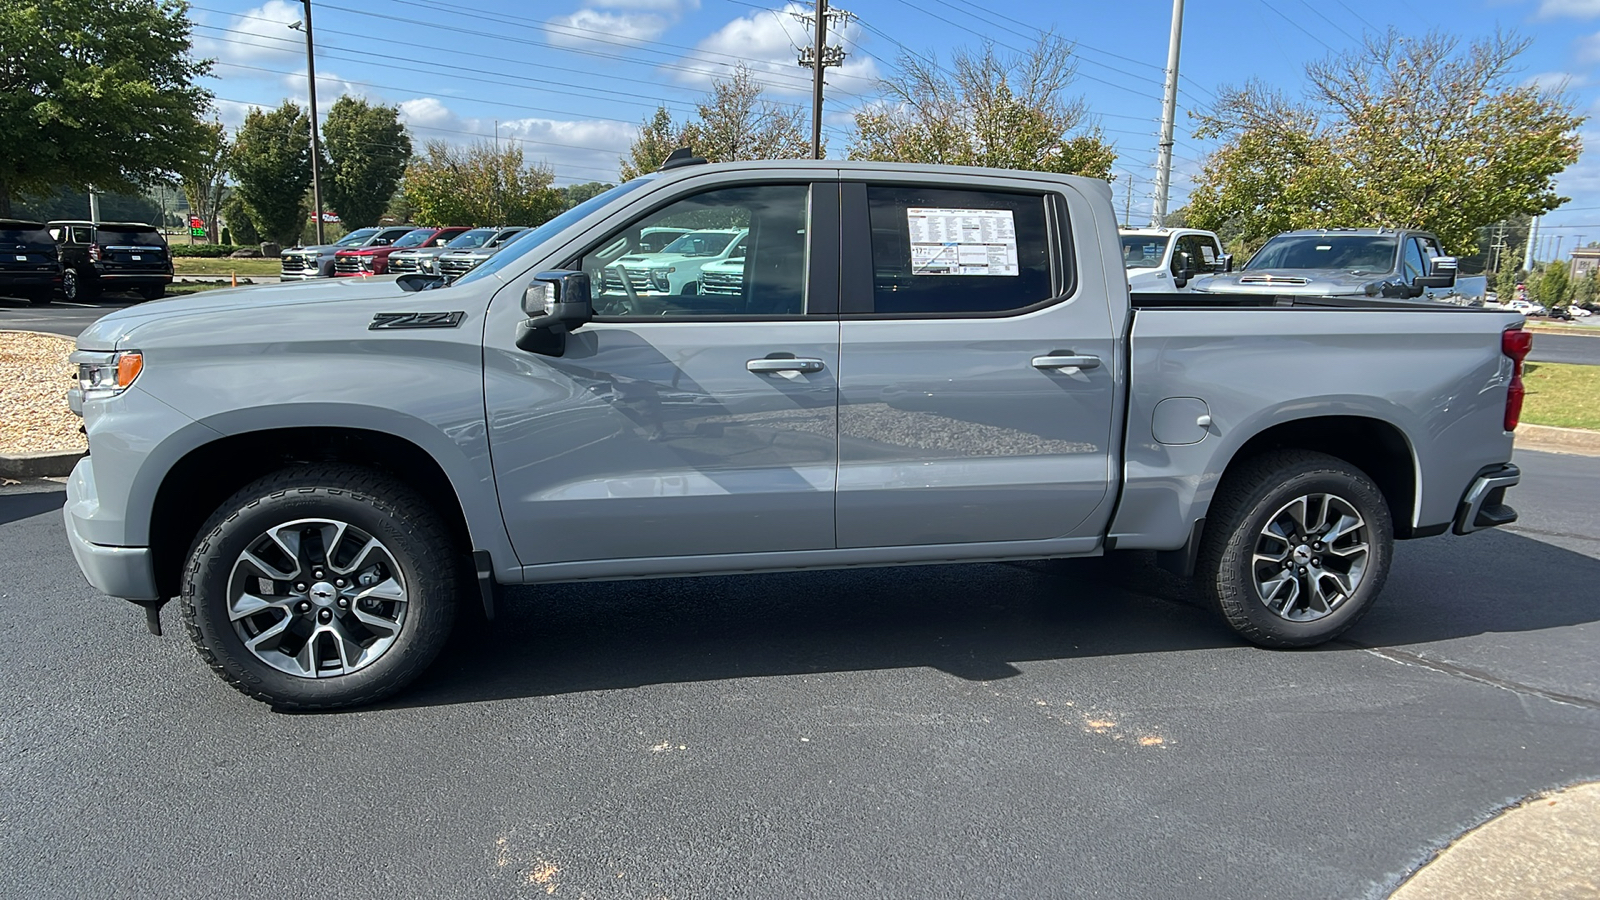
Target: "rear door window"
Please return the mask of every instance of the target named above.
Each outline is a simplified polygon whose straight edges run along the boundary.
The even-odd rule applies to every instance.
[[[33,247],[40,248],[53,247],[55,242],[51,235],[42,227],[13,226],[0,226],[0,245],[12,247]]]
[[[846,292],[852,302],[845,312],[879,315],[950,315],[994,314],[1024,309],[1053,298],[1061,281],[1052,270],[1051,236],[1044,194],[971,189],[898,185],[867,185],[866,194],[870,230],[871,278],[870,309],[860,309],[856,291]]]
[[[100,244],[104,246],[148,246],[157,247],[164,246],[165,242],[161,235],[153,228],[141,229],[122,228],[102,226],[98,230],[97,237]]]

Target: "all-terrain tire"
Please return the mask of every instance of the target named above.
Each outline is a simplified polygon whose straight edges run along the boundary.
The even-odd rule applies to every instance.
[[[68,267],[63,272],[62,292],[65,300],[72,302],[87,302],[96,299],[100,293],[98,279],[93,275],[80,268]]]
[[[1204,598],[1238,634],[1256,645],[1275,648],[1312,646],[1332,639],[1356,623],[1382,590],[1393,554],[1393,524],[1388,504],[1380,490],[1363,471],[1331,455],[1303,450],[1274,451],[1239,463],[1226,474],[1210,506],[1197,557],[1195,578]],[[1350,592],[1315,619],[1315,609],[1295,607],[1297,614],[1309,617],[1296,621],[1274,609],[1258,587],[1276,564],[1261,561],[1257,553],[1272,557],[1286,546],[1292,563],[1294,545],[1328,556],[1328,564],[1316,557],[1317,566],[1340,564],[1330,554],[1354,547],[1357,537],[1367,549],[1360,577]],[[1314,532],[1306,541],[1280,542],[1262,535],[1271,522],[1284,520],[1277,515],[1301,497],[1336,497],[1355,511],[1364,522],[1361,534],[1341,538],[1341,547],[1318,551]],[[1318,569],[1308,564],[1292,572],[1303,570],[1316,579]],[[1301,576],[1298,587],[1309,595],[1306,578]],[[1339,583],[1320,581],[1319,586]]]
[[[443,521],[421,496],[387,474],[356,466],[319,463],[277,471],[247,485],[222,504],[201,529],[189,555],[181,585],[181,612],[190,636],[202,658],[223,680],[247,695],[280,708],[303,710],[330,709],[372,703],[401,689],[418,677],[444,647],[454,622],[461,585],[461,554]],[[392,643],[368,665],[328,677],[313,677],[281,671],[250,650],[229,615],[236,566],[245,550],[258,546],[269,530],[303,520],[340,521],[378,541],[396,566],[408,605]]]

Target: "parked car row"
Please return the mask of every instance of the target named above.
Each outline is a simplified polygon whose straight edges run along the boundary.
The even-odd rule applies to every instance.
[[[528,230],[525,226],[470,228],[464,226],[428,227],[400,225],[356,229],[333,244],[294,247],[282,251],[280,277],[284,281],[331,277],[356,277],[419,272],[440,275],[452,280],[469,271]]]
[[[18,296],[36,305],[48,304],[58,291],[69,301],[91,300],[103,290],[134,292],[146,299],[160,297],[174,278],[169,246],[159,230],[146,223],[63,220],[46,223],[17,219],[0,219],[0,295]]]

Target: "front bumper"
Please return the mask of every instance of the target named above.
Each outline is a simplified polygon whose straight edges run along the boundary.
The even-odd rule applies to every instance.
[[[1463,535],[1484,529],[1510,524],[1518,520],[1516,511],[1504,503],[1505,490],[1520,483],[1520,471],[1518,467],[1509,463],[1482,472],[1476,477],[1463,496],[1454,520],[1454,534]]]
[[[108,595],[134,601],[159,601],[150,548],[111,546],[92,543],[83,537],[78,520],[92,517],[100,504],[95,492],[92,459],[86,456],[76,464],[67,485],[67,500],[63,512],[69,544],[76,562],[89,584],[96,589]]]

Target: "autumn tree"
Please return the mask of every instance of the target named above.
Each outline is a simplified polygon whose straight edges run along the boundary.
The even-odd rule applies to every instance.
[[[639,132],[629,148],[628,155],[619,160],[620,176],[624,182],[657,170],[673,150],[684,145],[683,127],[674,123],[672,116],[665,106],[661,106],[646,120],[641,124]]]
[[[301,233],[306,214],[304,198],[311,181],[309,119],[296,103],[286,100],[279,108],[269,111],[253,108],[247,114],[235,137],[231,169],[238,183],[236,191],[243,210],[260,236],[287,246],[296,243]]]
[[[1413,39],[1392,31],[1368,38],[1362,50],[1335,55],[1308,66],[1305,93],[1298,100],[1259,84],[1220,91],[1218,104],[1201,116],[1197,135],[1222,139],[1222,147],[1207,158],[1190,197],[1190,225],[1212,229],[1237,228],[1247,249],[1254,249],[1275,232],[1297,227],[1410,226],[1433,230],[1449,250],[1477,248],[1479,227],[1516,216],[1540,214],[1565,202],[1554,191],[1554,177],[1578,159],[1581,118],[1564,90],[1518,82],[1514,62],[1530,43],[1504,32],[1463,47],[1459,39],[1437,32]]]
[[[905,53],[895,65],[898,73],[879,82],[884,99],[855,113],[857,133],[848,153],[854,159],[978,166],[1086,175],[1107,180],[1117,154],[1091,120],[1083,99],[1068,94],[1076,72],[1072,44],[1047,33],[1028,52],[1004,56],[987,43],[978,50],[957,50],[948,69],[933,59]]]
[[[404,173],[412,151],[411,138],[400,120],[397,107],[377,105],[346,95],[339,98],[330,108],[322,128],[322,143],[329,157],[329,166],[321,172],[325,200],[339,214],[342,224],[348,229],[376,225],[383,215]]]
[[[218,122],[204,124],[199,133],[194,155],[180,169],[180,184],[192,215],[200,217],[214,242],[220,234],[218,220],[232,148],[223,125]]]
[[[727,79],[717,79],[696,108],[696,115],[680,126],[663,106],[644,122],[626,157],[620,159],[622,180],[628,180],[658,169],[667,156],[678,147],[691,147],[695,154],[712,162],[747,160],[809,158],[809,134],[804,128],[804,112],[800,107],[766,99],[762,88],[748,68],[740,64]]]
[[[423,155],[411,163],[404,180],[405,201],[415,210],[417,224],[439,226],[540,225],[566,207],[563,194],[552,186],[554,174],[546,165],[526,163],[519,145],[496,146],[485,141],[461,149],[439,141],[428,141]]]
[[[210,71],[210,62],[190,56],[190,27],[185,4],[150,0],[121,0],[111,3],[88,0],[31,0],[0,4],[0,200],[0,216],[10,215],[13,196],[44,193],[61,186],[132,192],[153,181],[172,177],[191,156],[201,127],[199,118],[211,96],[195,82]]]

